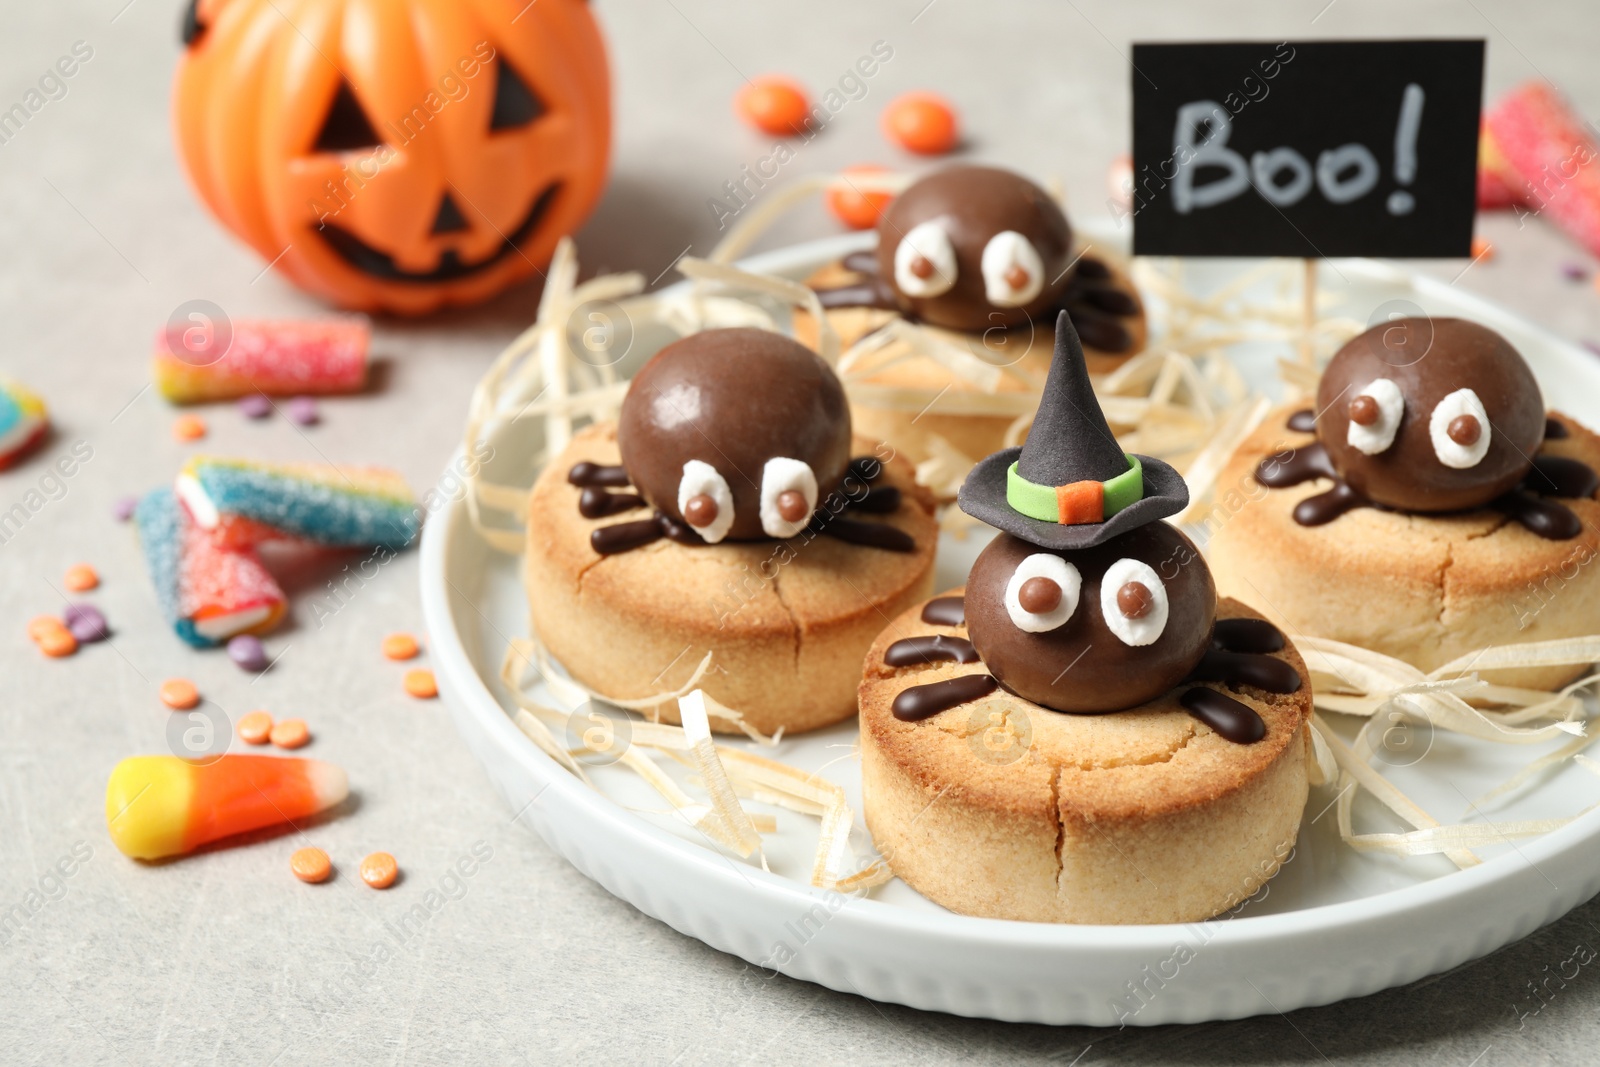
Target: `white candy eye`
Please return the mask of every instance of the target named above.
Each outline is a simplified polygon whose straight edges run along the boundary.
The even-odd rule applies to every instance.
[[[1015,231],[1003,231],[989,240],[982,253],[981,266],[988,303],[998,307],[1017,307],[1032,302],[1042,289],[1044,269],[1040,255],[1026,237]]]
[[[1101,580],[1100,593],[1102,617],[1113,634],[1126,645],[1137,647],[1154,643],[1163,633],[1169,615],[1169,602],[1164,586],[1154,570],[1144,562],[1124,557],[1107,569]]]
[[[900,291],[913,297],[935,297],[951,290],[957,279],[956,256],[947,231],[938,223],[930,221],[918,225],[905,235],[895,250],[895,284]]]
[[[1056,555],[1048,553],[1035,553],[1024,558],[1018,565],[1007,585],[1005,593],[1005,605],[1012,621],[1021,630],[1032,633],[1044,633],[1058,628],[1069,620],[1077,608],[1081,587],[1081,575],[1075,566]]]
[[[1404,410],[1404,401],[1400,389],[1393,380],[1381,378],[1370,383],[1351,399],[1348,409],[1349,418],[1347,440],[1350,446],[1368,455],[1376,455],[1388,449],[1394,441]]]
[[[725,538],[734,520],[735,510],[732,495],[726,481],[716,469],[703,461],[689,460],[685,464],[678,492],[678,510],[690,527],[708,543],[717,543]]]
[[[817,505],[818,489],[815,474],[807,464],[791,458],[775,458],[767,461],[763,469],[760,500],[760,515],[763,529],[770,537],[783,538],[795,536],[809,524]]]
[[[1430,415],[1429,430],[1436,456],[1443,465],[1456,469],[1468,469],[1481,463],[1491,444],[1491,427],[1485,408],[1476,393],[1469,389],[1460,389],[1442,398]]]

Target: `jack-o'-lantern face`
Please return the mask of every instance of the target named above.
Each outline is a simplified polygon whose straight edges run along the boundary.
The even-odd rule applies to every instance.
[[[506,0],[316,0],[224,0],[196,4],[185,26],[189,47],[178,74],[175,102],[179,142],[194,183],[219,217],[298,283],[347,307],[413,312],[480,300],[542,267],[560,235],[571,232],[589,212],[603,182],[609,139],[608,91],[603,50],[591,15],[581,0],[545,0],[531,6]]]

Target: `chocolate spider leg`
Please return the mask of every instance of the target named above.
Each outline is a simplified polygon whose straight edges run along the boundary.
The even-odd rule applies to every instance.
[[[1294,510],[1294,519],[1303,526],[1318,526],[1330,522],[1351,510],[1365,505],[1369,502],[1364,496],[1342,481],[1327,491],[1301,501]]]
[[[591,531],[590,538],[591,547],[600,555],[611,555],[641,547],[666,536],[666,531],[657,516],[652,518],[603,526]]]
[[[1522,483],[1520,489],[1534,494],[1572,499],[1591,498],[1600,486],[1600,476],[1587,464],[1572,458],[1550,455],[1535,455],[1532,461],[1532,469]]]
[[[883,462],[876,455],[857,456],[850,460],[848,467],[850,473],[869,483],[877,480],[883,474]]]
[[[873,277],[862,281],[832,288],[814,289],[820,304],[824,309],[852,307],[863,307],[887,310],[899,310],[892,289],[880,278]]]
[[[643,497],[633,493],[613,492],[599,486],[591,485],[583,488],[579,502],[579,512],[584,518],[595,519],[607,517],[626,511],[645,506],[646,502]]]
[[[1186,680],[1190,682],[1216,682],[1232,687],[1249,686],[1270,692],[1286,694],[1296,692],[1301,688],[1302,680],[1297,670],[1287,662],[1265,654],[1250,652],[1239,652],[1211,649],[1206,651]]]
[[[890,514],[898,510],[902,497],[900,490],[892,485],[867,489],[862,495],[848,498],[848,507],[869,514]]]
[[[843,268],[856,273],[871,276],[878,276],[878,258],[875,250],[861,250],[847,254],[840,262]]]
[[[1266,733],[1265,723],[1253,709],[1227,695],[1205,687],[1195,687],[1185,692],[1179,699],[1180,704],[1194,717],[1209,726],[1225,739],[1238,744],[1250,744],[1262,739]]]
[[[628,488],[632,483],[625,468],[619,465],[604,465],[586,461],[575,464],[569,471],[568,480],[571,485],[582,487],[595,487]]]
[[[835,516],[831,516],[821,521],[815,519],[808,529],[816,533],[823,533],[850,544],[880,548],[888,551],[908,553],[915,550],[915,540],[909,535],[895,526],[879,522],[864,522]]]
[[[1214,649],[1236,653],[1270,653],[1282,650],[1285,646],[1284,636],[1278,628],[1266,620],[1253,618],[1218,619],[1214,626],[1212,644]]]
[[[1582,533],[1583,523],[1571,509],[1554,500],[1535,496],[1517,488],[1492,501],[1490,506],[1502,512],[1538,536],[1550,540],[1570,540]]]
[[[1258,464],[1255,473],[1256,480],[1262,485],[1269,488],[1287,488],[1320,478],[1324,478],[1339,481],[1339,477],[1321,442],[1313,442],[1302,447],[1291,450],[1281,460],[1276,456],[1267,457]]]
[[[990,674],[971,674],[907,688],[897,695],[891,707],[896,718],[908,722],[920,721],[960,705],[977,700],[994,691],[998,685],[997,680]]]
[[[978,662],[979,658],[973,645],[966,639],[950,635],[923,635],[901,639],[891,644],[885,652],[884,659],[885,666],[894,667],[915,666],[947,661],[965,664]]]

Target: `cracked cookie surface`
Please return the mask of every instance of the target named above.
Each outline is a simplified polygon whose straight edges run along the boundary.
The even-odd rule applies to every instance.
[[[884,653],[896,640],[933,634],[966,637],[965,627],[928,624],[916,608],[897,618],[868,651],[860,690],[864,808],[869,830],[897,875],[934,901],[961,913],[1034,921],[1097,923],[1177,922],[1206,918],[1249,898],[1292,851],[1306,797],[1310,688],[1304,664],[1291,644],[1273,655],[1294,667],[1305,683],[1296,694],[1278,695],[1247,687],[1224,689],[1259,713],[1268,728],[1263,740],[1246,746],[1226,740],[1189,714],[1177,701],[1187,684],[1140,708],[1108,714],[1066,714],[1043,708],[1002,689],[919,722],[901,721],[891,712],[895,696],[908,687],[988,670],[982,663],[933,662],[895,668],[884,665]],[[1216,618],[1258,618],[1248,607],[1224,598]]]

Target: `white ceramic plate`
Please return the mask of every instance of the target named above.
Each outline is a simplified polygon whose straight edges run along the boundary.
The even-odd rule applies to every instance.
[[[442,693],[460,732],[514,810],[580,871],[649,915],[751,964],[879,1000],[965,1015],[1053,1024],[1142,1025],[1224,1019],[1322,1004],[1408,982],[1482,955],[1551,921],[1600,890],[1600,810],[1538,839],[1483,851],[1485,864],[1459,872],[1440,857],[1406,860],[1355,853],[1339,841],[1327,809],[1333,790],[1313,789],[1297,854],[1257,897],[1224,919],[1178,926],[1066,926],[979,919],[950,914],[896,880],[863,900],[820,892],[807,885],[817,821],[779,812],[779,833],[767,840],[771,873],[718,852],[661,809],[661,800],[623,769],[597,769],[604,796],[561,770],[518,731],[496,679],[508,638],[528,632],[517,561],[489,549],[474,533],[459,501],[429,519],[422,545],[422,600]],[[1323,286],[1341,305],[1329,311],[1367,321],[1388,301],[1408,301],[1431,314],[1470,317],[1501,331],[1527,356],[1554,405],[1600,426],[1600,360],[1479,298],[1387,264],[1337,260],[1322,267]],[[1400,786],[1445,822],[1469,817],[1468,801],[1510,775],[1529,750],[1499,749],[1442,735],[1413,738],[1390,773]],[[1484,815],[1495,820],[1566,816],[1600,802],[1600,780],[1570,765]],[[783,742],[777,757],[840,782],[860,812],[854,722]],[[798,277],[864,242],[857,235],[772,252],[749,261],[753,268]],[[500,482],[530,482],[530,442],[502,433],[491,472]],[[983,539],[947,540],[941,547],[938,588],[961,582]],[[1203,293],[1252,264],[1241,261],[1195,261],[1187,266],[1190,286]],[[1282,348],[1242,353],[1241,370],[1270,395],[1278,392],[1271,369]],[[1372,805],[1357,804],[1358,828],[1402,830]],[[627,358],[632,367],[667,338],[640,334]]]

